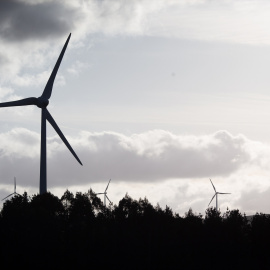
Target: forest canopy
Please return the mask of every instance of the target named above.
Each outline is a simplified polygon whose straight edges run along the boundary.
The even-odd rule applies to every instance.
[[[109,267],[113,269],[170,269],[174,268],[195,269],[200,267],[232,269],[252,269],[262,266],[270,265],[269,255],[270,247],[270,217],[262,213],[256,213],[250,220],[237,209],[233,210],[228,210],[223,214],[212,207],[205,210],[205,215],[194,213],[191,208],[182,216],[173,212],[169,206],[162,208],[158,203],[155,207],[145,198],[133,199],[127,194],[116,204],[105,205],[92,189],[84,193],[78,192],[74,194],[67,189],[60,198],[48,192],[41,195],[28,196],[26,192],[22,195],[16,195],[4,202],[0,215],[1,245],[1,263],[14,267],[23,265],[31,268],[34,265],[39,265],[42,269],[54,267],[80,268],[85,267]]]

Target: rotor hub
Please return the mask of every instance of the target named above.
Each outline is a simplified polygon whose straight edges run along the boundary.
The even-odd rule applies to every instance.
[[[37,106],[40,108],[46,108],[48,106],[49,102],[49,100],[41,97],[38,98]]]

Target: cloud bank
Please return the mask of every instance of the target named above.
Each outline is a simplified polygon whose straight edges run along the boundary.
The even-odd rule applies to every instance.
[[[112,132],[95,133],[83,132],[76,138],[68,139],[84,165],[83,167],[79,166],[76,161],[57,136],[48,138],[48,171],[52,186],[83,184],[89,181],[94,182],[104,181],[104,179],[113,178],[117,181],[142,182],[158,182],[173,178],[206,178],[214,176],[227,176],[252,163],[262,166],[267,166],[265,161],[266,155],[263,151],[256,153],[250,141],[241,135],[234,136],[225,131],[220,131],[216,133],[197,137],[176,135],[164,130],[155,130],[144,133],[129,136]],[[35,185],[34,179],[38,178],[40,141],[39,134],[20,128],[0,134],[0,165],[0,177],[6,179],[15,172],[26,185]]]

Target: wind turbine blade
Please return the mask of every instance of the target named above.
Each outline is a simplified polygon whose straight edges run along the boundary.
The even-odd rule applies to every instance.
[[[230,193],[224,193],[218,192],[218,194],[232,194]]]
[[[207,205],[209,206],[216,195],[216,193],[212,198],[209,204]]]
[[[16,178],[14,176],[14,193],[16,193]]]
[[[95,193],[96,195],[103,194],[105,193]]]
[[[215,192],[216,192],[216,190],[210,178],[210,181],[213,187]]]
[[[108,188],[109,184],[111,180],[112,179],[110,179],[106,188],[105,191],[106,192]]]
[[[29,97],[31,98],[27,98],[15,101],[6,102],[0,103],[0,107],[5,107],[20,106],[33,105],[37,105],[38,103],[38,99],[34,97]]]
[[[107,195],[105,195],[106,197],[109,201],[111,204],[111,202]]]
[[[58,126],[49,112],[45,107],[46,117],[46,118],[58,134],[67,147],[79,163],[82,165],[81,161],[80,160],[74,151],[65,137]]]
[[[3,200],[13,195],[14,193],[11,194],[2,199]]]
[[[66,41],[62,50],[56,63],[48,81],[42,94],[41,97],[47,99],[47,100],[49,99],[51,95],[54,82],[56,76],[60,65],[66,49],[71,36],[71,33],[70,33]]]

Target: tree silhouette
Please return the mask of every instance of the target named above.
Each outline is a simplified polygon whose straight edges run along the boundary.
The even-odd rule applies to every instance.
[[[34,265],[41,265],[40,269],[47,269],[53,266],[61,268],[91,268],[134,269],[197,269],[201,268],[212,269],[264,269],[269,267],[270,219],[269,215],[261,213],[256,213],[251,222],[247,222],[246,216],[241,214],[239,210],[227,210],[223,215],[214,208],[207,208],[204,216],[193,212],[191,208],[182,217],[166,205],[164,209],[158,204],[154,207],[146,197],[136,200],[127,194],[115,205],[110,204],[106,207],[91,188],[87,193],[78,192],[74,195],[69,190],[65,191],[61,199],[48,192],[41,195],[28,196],[26,192],[21,196],[14,196],[4,202],[0,215],[0,231],[1,235],[0,256],[2,265],[8,265],[13,268],[23,265],[30,268]]]
[[[71,200],[70,211],[70,220],[74,222],[75,223],[81,223],[90,224],[92,220],[93,220],[95,216],[93,207],[87,195],[80,192],[77,192],[74,199]]]
[[[61,199],[61,201],[63,205],[65,212],[66,217],[69,217],[70,215],[71,207],[73,199],[74,201],[74,197],[73,193],[68,190],[66,190],[62,196]]]
[[[12,221],[10,222],[21,221],[21,219],[24,219],[27,214],[29,204],[29,200],[28,196],[26,192],[24,192],[22,196],[20,195],[16,195],[9,199],[4,202],[3,205],[1,212],[2,219]]]

